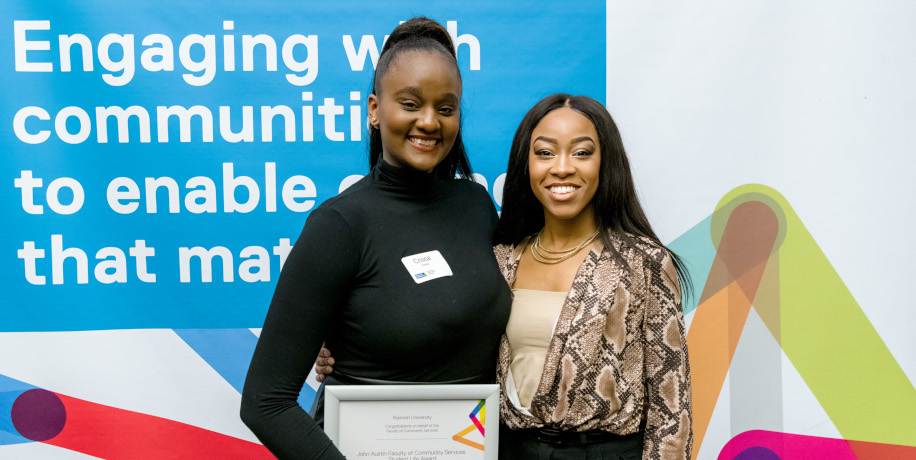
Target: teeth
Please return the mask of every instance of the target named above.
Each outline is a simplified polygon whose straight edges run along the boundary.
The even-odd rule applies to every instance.
[[[571,186],[553,186],[549,188],[549,189],[551,193],[562,194],[571,193],[575,191],[577,187]]]
[[[423,139],[412,137],[411,136],[410,141],[413,143],[425,146],[431,146],[435,145],[437,141],[434,139]]]

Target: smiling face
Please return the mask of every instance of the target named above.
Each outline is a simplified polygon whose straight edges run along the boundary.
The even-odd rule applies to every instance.
[[[598,188],[601,156],[597,133],[591,121],[581,114],[567,107],[562,107],[545,115],[532,131],[528,162],[531,189],[538,201],[543,205],[546,222],[551,220],[594,219],[594,210],[593,199]]]
[[[378,94],[369,95],[367,102],[370,122],[379,128],[382,141],[382,158],[391,165],[430,172],[443,161],[451,150],[459,132],[461,81],[454,64],[437,51],[409,51],[395,58],[381,79]]]

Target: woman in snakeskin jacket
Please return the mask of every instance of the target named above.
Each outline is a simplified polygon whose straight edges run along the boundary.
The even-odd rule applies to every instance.
[[[506,334],[502,339],[497,374],[501,389],[500,459],[564,458],[689,459],[691,454],[691,387],[681,300],[681,286],[687,286],[686,271],[680,259],[659,241],[640,206],[618,128],[604,106],[589,97],[558,94],[543,99],[526,114],[516,133],[511,149],[495,251],[502,273],[513,290],[513,306]]]
[[[539,101],[524,117],[513,139],[494,251],[501,271],[514,293],[508,328],[501,342],[496,378],[501,386],[499,458],[504,459],[690,459],[692,445],[690,376],[682,308],[682,286],[689,286],[683,262],[659,241],[638,201],[628,161],[617,126],[603,105],[588,97],[556,94]],[[333,360],[324,348],[317,364],[319,374],[330,373]]]

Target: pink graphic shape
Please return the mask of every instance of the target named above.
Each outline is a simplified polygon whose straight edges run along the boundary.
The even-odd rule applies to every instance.
[[[471,419],[473,423],[477,428],[481,434],[485,436],[485,430],[476,415],[471,415],[470,419]]]
[[[718,460],[770,460],[776,458],[784,460],[800,459],[813,460],[874,460],[916,458],[916,446],[906,446],[800,435],[759,430],[743,432],[731,439],[719,453]]]

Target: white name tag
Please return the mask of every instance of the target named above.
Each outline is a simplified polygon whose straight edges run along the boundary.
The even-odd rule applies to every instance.
[[[404,257],[401,260],[414,281],[418,284],[438,278],[449,276],[453,274],[449,266],[444,258],[438,250],[436,250]]]

